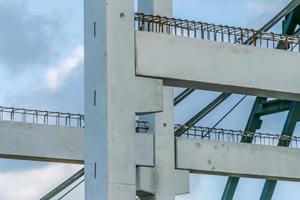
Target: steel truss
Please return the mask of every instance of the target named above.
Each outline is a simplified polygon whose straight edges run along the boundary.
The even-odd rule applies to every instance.
[[[254,132],[261,127],[262,121],[260,118],[261,116],[288,111],[288,114],[282,133],[283,136],[292,136],[297,123],[300,119],[300,103],[287,101],[277,100],[269,101],[265,98],[257,97],[257,98],[253,106],[252,111],[248,120],[245,130],[248,131]],[[283,34],[297,35],[299,32],[295,27],[300,24],[300,6],[297,6],[293,11],[287,14],[283,23]],[[240,177],[229,177],[227,182],[223,193],[222,200],[232,200],[238,184]],[[259,200],[271,200],[276,186],[277,182],[276,180],[266,180],[262,193]],[[247,137],[247,139],[242,139],[241,142],[248,143],[252,143],[252,139]],[[278,141],[278,146],[289,146],[289,142],[284,144],[282,141]],[[279,44],[277,48],[281,48],[284,49],[283,45]]]

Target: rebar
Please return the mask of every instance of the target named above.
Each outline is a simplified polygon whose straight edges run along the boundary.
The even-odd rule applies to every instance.
[[[284,46],[283,50],[295,51],[299,52],[300,46],[300,38],[297,36],[293,36],[280,34],[269,32],[265,32],[261,30],[256,30],[245,28],[231,26],[221,25],[212,24],[204,22],[200,22],[171,18],[155,15],[147,15],[143,13],[135,13],[135,26],[136,30],[168,34],[202,39],[236,44],[245,45],[250,45],[260,47],[279,49],[276,47],[279,45]]]
[[[267,133],[251,132],[247,132],[239,130],[222,129],[218,128],[213,128],[197,126],[190,127],[185,127],[183,128],[188,130],[183,133],[182,137],[197,139],[208,140],[220,141],[229,142],[235,142],[239,143],[243,137],[245,140],[254,138],[252,144],[263,145],[277,146],[279,142],[289,144],[288,147],[293,148],[300,148],[299,144],[300,140],[300,137],[294,136],[283,135]],[[182,129],[184,125],[175,125],[174,129],[177,130]]]
[[[59,112],[46,111],[42,110],[30,109],[21,108],[7,107],[0,106],[0,120],[6,121],[21,122],[37,124],[42,124],[71,127],[83,128],[84,126],[84,115],[80,114],[75,114]]]

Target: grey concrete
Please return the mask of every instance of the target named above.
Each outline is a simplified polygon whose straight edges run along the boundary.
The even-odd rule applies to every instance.
[[[0,121],[0,158],[43,161],[52,162],[69,163],[80,164],[84,163],[84,130],[81,128],[74,128],[57,126],[36,124],[24,123],[20,122]],[[135,146],[136,156],[135,160],[137,166],[147,166],[151,167],[154,166],[154,147],[153,134],[135,134]]]
[[[193,173],[216,174],[226,176],[235,176],[256,178],[292,181],[300,181],[300,149],[295,149],[283,147],[268,146],[237,143],[221,142],[202,140],[177,138],[176,144],[176,167],[180,169],[188,169]]]
[[[138,8],[139,12],[142,12],[146,14],[150,14],[163,16],[172,17],[173,15],[173,2],[169,0],[138,0]]]
[[[154,133],[154,156],[155,164],[154,168],[138,167],[137,174],[137,187],[138,195],[140,195],[142,200],[174,200],[176,195],[187,193],[189,190],[189,172],[184,170],[175,170],[174,134],[173,123],[174,125],[173,88],[165,87],[163,89],[163,112],[154,114],[141,116],[141,119],[150,122],[150,131]],[[139,0],[139,11],[145,13],[171,17],[173,12],[172,4],[172,0]]]
[[[140,198],[144,197],[153,196],[157,193],[158,176],[154,176],[153,168],[143,167],[137,167],[137,169],[136,174],[137,172],[136,179],[136,188],[137,194]]]
[[[300,80],[298,76],[299,72],[300,55],[299,53],[273,49],[269,49],[249,46],[224,43],[198,39],[147,32],[136,32],[136,71],[137,75],[141,76],[158,78],[163,80],[165,85],[171,86],[186,87],[198,89],[203,89],[234,93],[246,94],[292,100],[300,100]]]
[[[162,111],[162,80],[140,78],[135,76],[134,33],[134,0],[85,0],[85,23],[85,125],[85,175],[86,180],[85,189],[85,199],[90,200],[131,200],[135,199],[136,191],[136,164],[135,141],[135,117],[136,113],[150,113]]]
[[[144,133],[138,133],[140,134],[136,134],[135,141],[136,151],[135,155],[136,155],[135,161],[136,159],[136,165],[139,166],[146,166],[153,167],[154,165],[154,135],[150,133],[142,134]]]
[[[176,170],[172,172],[169,170],[165,170],[146,167],[137,167],[137,194],[143,199],[154,199],[161,200],[161,199],[165,200],[170,199],[174,200],[176,195],[186,194],[189,190],[189,172],[185,170]]]
[[[150,120],[151,124],[154,129],[154,135],[155,167],[153,168],[138,167],[137,176],[137,189],[139,193],[144,196],[141,200],[174,200],[176,195],[184,194],[189,192],[189,171],[185,170],[175,170],[175,155],[174,132],[173,123],[174,125],[173,89],[168,87],[164,87],[163,98],[163,105],[164,109],[163,112],[152,115],[152,120],[149,115],[147,120]],[[151,194],[154,196],[147,196],[147,194]]]
[[[69,163],[83,163],[84,148],[83,141],[84,140],[83,129],[62,127],[57,126],[33,124],[18,122],[0,121],[0,157],[3,158],[17,159],[32,160]]]
[[[300,149],[295,149],[280,147],[209,141],[192,139],[177,138],[176,147],[176,168],[181,169],[188,170],[194,173],[204,173],[247,177],[275,179],[294,181],[300,181],[300,173],[298,169],[300,168]],[[46,161],[51,162],[74,163],[79,164],[83,163],[83,129],[15,122],[0,121],[0,157],[3,158]],[[174,144],[172,138],[171,122],[167,120],[168,116],[156,114],[155,125],[158,134],[155,135],[156,146],[155,155],[155,165],[154,162],[154,147],[153,134],[135,134],[136,152],[136,165],[145,167],[139,167],[138,177],[137,190],[142,191],[146,191],[150,194],[159,194],[159,190],[169,192],[172,187],[168,185],[174,186],[174,193],[178,194],[183,193],[188,191],[188,172],[175,169],[174,162]],[[180,185],[174,184],[179,181]],[[158,183],[155,187],[153,183]],[[164,190],[166,186],[169,190]],[[149,175],[153,178],[148,179]]]

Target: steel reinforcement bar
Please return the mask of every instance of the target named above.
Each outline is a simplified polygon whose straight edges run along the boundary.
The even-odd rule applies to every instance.
[[[33,109],[18,108],[10,107],[6,107],[0,106],[0,120],[8,121],[21,122],[39,124],[43,124],[60,126],[73,127],[83,128],[84,126],[84,115],[80,114],[75,114],[59,112],[46,111]]]
[[[205,127],[197,126],[193,126],[188,128],[186,127],[187,131],[183,133],[182,137],[197,139],[210,140],[216,141],[233,142],[240,143],[241,139],[245,139],[249,138],[253,139],[252,144],[265,145],[276,146],[280,143],[283,144],[287,144],[286,147],[295,148],[300,148],[300,137],[294,136],[282,135],[276,134],[252,132],[248,132],[237,130],[222,129]],[[175,125],[175,131],[182,128],[184,125]]]
[[[279,34],[271,32],[265,32],[258,30],[244,28],[224,25],[219,25],[203,22],[186,20],[166,17],[162,16],[154,15],[148,15],[141,13],[135,13],[135,26],[136,30],[152,32],[169,34],[202,39],[223,42],[237,44],[250,45],[259,47],[272,48],[277,49],[280,44],[280,49],[300,52],[300,39],[298,36],[294,36]]]
[[[184,130],[182,133],[182,137],[192,138],[199,139],[204,139],[231,142],[240,142],[244,138],[253,138],[253,144],[270,145],[276,146],[280,143],[290,144],[286,146],[293,148],[300,148],[300,137],[283,135],[272,134],[266,133],[256,133],[234,130],[223,129],[195,126],[175,125],[174,128],[175,133],[179,130]],[[0,120],[20,122],[42,124],[71,127],[84,128],[84,115],[80,114],[76,114],[57,112],[36,110],[32,109],[17,108],[0,106]],[[136,120],[136,133],[149,133],[149,123],[144,121]]]

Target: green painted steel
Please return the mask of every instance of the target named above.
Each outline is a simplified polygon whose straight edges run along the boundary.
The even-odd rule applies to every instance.
[[[228,97],[232,95],[227,93],[222,93],[214,100],[208,105],[194,116],[188,121],[182,127],[177,130],[176,129],[175,136],[178,137],[182,135],[182,134],[188,130],[198,122],[206,116],[214,109],[228,98]]]
[[[248,121],[246,126],[245,131],[254,132],[261,127],[262,122],[261,117],[268,114],[272,114],[288,110],[289,112],[281,135],[293,136],[292,135],[300,116],[300,103],[278,100],[267,101],[267,99],[258,97],[255,101]],[[225,188],[223,193],[222,200],[232,200],[238,184],[240,179],[241,178],[235,177],[229,177]],[[272,180],[267,180],[264,187],[260,200],[266,200],[271,199],[276,185],[276,181]],[[252,143],[253,138],[246,137],[242,138],[241,142],[246,143]],[[285,140],[280,140],[278,146],[287,146],[290,144]]]
[[[259,117],[263,116],[273,114],[285,111],[289,111],[288,117],[287,117],[284,128],[281,135],[292,135],[296,125],[298,118],[300,114],[300,108],[299,103],[281,100],[274,100],[268,101],[264,98],[257,97],[252,109],[248,122],[246,126],[246,131],[254,132],[260,128],[262,122]],[[282,29],[284,34],[292,35],[299,34],[295,32],[296,30],[296,26],[300,24],[300,7],[299,5],[292,10],[285,18]],[[239,177],[229,177],[227,182],[223,193],[222,200],[232,200],[237,187],[239,181]],[[271,200],[276,186],[277,181],[271,180],[267,180],[264,186],[263,191],[261,195],[260,200]],[[240,142],[248,143],[252,143],[253,138],[246,137]],[[277,146],[287,146],[290,144],[285,141],[281,140]],[[282,49],[288,49],[284,46],[279,43],[277,48]]]
[[[65,181],[40,199],[41,200],[50,200],[52,199],[67,188],[68,187],[74,183],[82,177],[84,176],[84,168],[83,168],[80,170]]]
[[[294,34],[297,26],[298,25],[300,24],[300,6],[297,6],[291,13],[286,16],[283,22],[282,28],[283,30],[283,34],[292,35]]]
[[[291,102],[289,112],[283,129],[282,134],[282,135],[287,136],[292,136],[295,129],[296,125],[300,118],[300,103],[296,102]],[[277,181],[273,180],[267,180],[264,185],[264,187],[261,195],[260,200],[271,200],[276,187]],[[278,144],[278,146],[288,146],[290,145],[290,141],[286,140],[280,140]]]
[[[252,108],[245,130],[245,132],[254,132],[261,127],[262,121],[260,118],[260,114],[257,114],[257,110],[261,112],[262,107],[263,109],[263,103],[266,103],[267,99],[268,98],[265,98],[257,97]],[[232,200],[238,184],[240,179],[239,177],[229,177],[226,184],[222,197],[222,200]],[[254,138],[246,137],[244,138],[242,138],[241,142],[247,143],[251,143],[253,139]]]
[[[300,6],[297,6],[291,13],[286,16],[282,24],[282,29],[283,34],[292,35],[298,35],[300,31],[296,31],[297,24],[298,25],[300,25]],[[282,133],[282,135],[292,136],[297,123],[299,121],[300,111],[300,103],[292,102],[291,103],[289,113],[284,126]],[[275,180],[266,180],[262,193],[260,197],[260,200],[271,200],[276,187],[277,181]],[[289,141],[284,140],[280,140],[278,144],[278,146],[289,146]]]
[[[232,200],[234,196],[234,194],[236,190],[238,183],[240,179],[239,177],[229,177],[226,184],[223,194],[221,199],[224,200]]]
[[[281,112],[287,111],[289,110],[289,106],[290,102],[289,101],[281,100],[269,100],[271,101],[267,101],[261,104],[261,106],[257,109],[256,113],[261,116],[269,115]]]
[[[191,94],[196,90],[194,89],[185,89],[184,91],[179,94],[179,95],[174,98],[174,106],[176,106]]]
[[[271,200],[277,183],[278,182],[273,180],[270,180],[266,181],[266,182],[264,186],[263,191],[260,197],[260,200]]]

